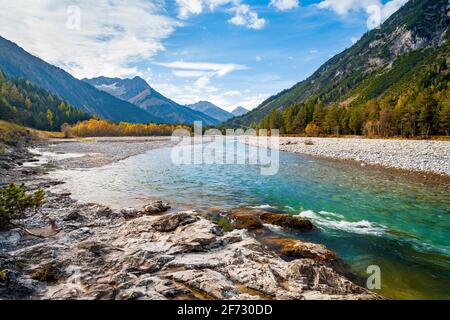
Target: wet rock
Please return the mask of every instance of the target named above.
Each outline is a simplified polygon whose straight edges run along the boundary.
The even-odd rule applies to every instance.
[[[238,229],[255,230],[260,229],[264,227],[261,221],[257,215],[250,214],[246,213],[235,212],[229,215],[230,220],[231,218],[233,228]]]
[[[168,203],[164,203],[161,201],[155,201],[145,206],[144,209],[145,214],[152,215],[162,213],[167,211],[171,208],[169,204]]]
[[[286,214],[280,214],[264,213],[258,216],[264,223],[278,226],[282,227],[286,229],[291,229],[301,231],[308,231],[314,229],[314,225],[308,220]]]
[[[323,245],[305,242],[299,240],[286,238],[280,238],[272,241],[280,246],[280,251],[281,255],[288,257],[297,258],[307,258],[319,261],[328,261],[338,259],[335,253],[329,250]]]
[[[234,210],[229,216],[232,221],[233,228],[240,229],[255,230],[263,228],[265,224],[269,224],[281,227],[287,229],[291,229],[301,231],[308,231],[314,229],[313,224],[308,220],[286,214],[271,213],[255,210],[243,209]]]

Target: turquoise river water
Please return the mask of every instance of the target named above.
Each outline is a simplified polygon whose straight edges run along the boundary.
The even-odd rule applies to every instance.
[[[171,148],[151,150],[152,151],[104,167],[91,169],[58,171],[54,174],[66,180],[75,197],[82,200],[98,202],[119,207],[130,206],[144,202],[150,198],[160,198],[180,208],[207,209],[211,207],[230,208],[242,206],[274,208],[310,219],[320,228],[320,232],[290,235],[301,239],[324,244],[352,266],[354,271],[367,278],[367,266],[378,265],[381,269],[381,290],[376,291],[390,299],[450,299],[450,197],[447,188],[437,185],[424,184],[381,169],[368,168],[346,163],[312,158],[307,156],[285,153],[280,154],[280,171],[274,176],[261,176],[259,166],[241,165],[174,165],[171,160]],[[247,148],[240,144],[236,153],[244,153]]]

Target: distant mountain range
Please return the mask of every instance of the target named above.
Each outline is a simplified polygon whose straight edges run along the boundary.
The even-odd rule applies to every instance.
[[[0,67],[7,78],[23,78],[31,81],[40,87],[51,92],[61,98],[67,101],[74,106],[103,118],[118,121],[125,121],[133,123],[147,123],[152,122],[163,123],[163,119],[151,114],[131,103],[118,99],[107,93],[98,90],[84,81],[78,80],[63,70],[47,63],[44,61],[30,54],[12,42],[0,36]]]
[[[377,99],[389,94],[397,96],[407,89],[413,89],[427,81],[426,79],[436,71],[429,68],[435,64],[445,65],[445,61],[450,65],[449,48],[450,5],[448,0],[410,0],[387,20],[382,26],[367,33],[353,46],[332,58],[318,69],[315,73],[305,80],[300,82],[293,87],[269,98],[255,109],[244,115],[230,120],[223,125],[227,127],[246,127],[258,124],[275,110],[283,110],[290,106],[303,103],[329,106],[335,104],[351,107],[360,106],[365,104],[372,99]]]
[[[231,113],[226,111],[210,102],[206,101],[198,101],[200,102],[186,106],[192,109],[203,113],[213,118],[218,120],[219,122],[223,122],[228,120],[234,117],[235,116]]]
[[[127,79],[100,77],[93,79],[78,80],[65,71],[46,62],[30,54],[12,42],[0,36],[0,68],[7,78],[23,78],[32,82],[41,88],[49,91],[74,106],[83,110],[92,115],[96,115],[102,118],[115,121],[123,121],[133,123],[150,123],[191,124],[195,121],[201,121],[206,125],[216,125],[224,121],[181,105],[165,97],[149,86],[146,81],[138,77]]]
[[[240,106],[236,108],[232,111],[233,116],[236,117],[242,116],[248,113],[250,111],[245,108]]]
[[[103,91],[117,98],[135,105],[141,108],[149,113],[158,117],[166,123],[179,124],[191,124],[195,121],[202,121],[204,125],[216,125],[222,122],[208,115],[179,104],[164,96],[152,88],[144,79],[137,77],[130,79],[111,78],[103,77],[98,77],[91,79],[84,79],[82,80],[99,90]]]

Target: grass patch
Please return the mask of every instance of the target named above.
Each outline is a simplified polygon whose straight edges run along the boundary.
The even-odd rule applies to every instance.
[[[7,145],[13,146],[17,145],[21,142],[29,140],[31,137],[31,131],[19,125],[0,120],[0,143]]]
[[[61,139],[66,138],[65,133],[61,132],[51,131],[43,131],[32,129],[30,129],[30,130],[34,136],[44,139]]]
[[[231,223],[226,219],[222,217],[214,217],[213,220],[215,222],[226,232],[229,232],[233,230],[233,227]]]

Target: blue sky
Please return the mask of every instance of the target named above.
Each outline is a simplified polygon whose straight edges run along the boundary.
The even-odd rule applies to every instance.
[[[0,28],[0,35],[10,39],[34,54],[69,71],[78,78],[100,76],[132,77],[138,75],[147,80],[152,87],[181,104],[193,103],[199,100],[208,100],[228,110],[240,105],[252,109],[268,97],[306,78],[331,57],[350,46],[366,32],[383,21],[400,7],[406,0],[277,0],[100,0],[95,2],[84,0],[40,0],[36,1],[20,0],[12,2],[0,0],[5,10],[0,10],[0,18],[3,22]]]

